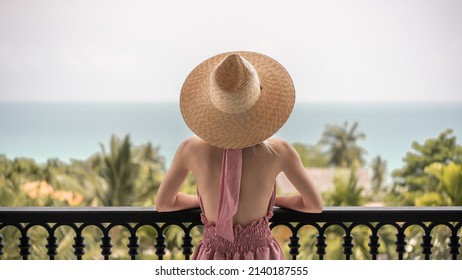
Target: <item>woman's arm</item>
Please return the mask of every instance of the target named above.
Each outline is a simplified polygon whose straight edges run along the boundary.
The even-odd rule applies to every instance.
[[[314,213],[320,213],[323,209],[323,202],[320,195],[313,185],[295,149],[289,143],[283,142],[283,147],[280,155],[283,161],[283,171],[287,177],[295,187],[300,194],[299,195],[281,196],[276,197],[275,205],[281,207],[291,209],[298,211]]]
[[[168,211],[174,211],[186,209],[197,208],[199,207],[198,197],[194,195],[190,195],[179,192],[179,191],[189,172],[187,165],[188,151],[190,144],[188,140],[185,140],[178,148],[171,165],[160,185],[156,198],[156,210],[161,212]]]

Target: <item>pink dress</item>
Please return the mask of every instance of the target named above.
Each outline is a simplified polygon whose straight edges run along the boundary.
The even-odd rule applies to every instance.
[[[205,215],[200,195],[199,196],[200,206],[202,210],[201,218],[204,225],[204,234],[203,238],[199,243],[193,256],[194,260],[280,260],[284,259],[284,255],[277,241],[272,237],[269,225],[275,198],[275,189],[269,202],[267,215],[245,227],[238,224],[233,225],[233,218],[237,211],[239,199],[240,183],[242,167],[242,149],[224,149],[223,156],[221,175],[218,218],[216,223],[208,221]]]

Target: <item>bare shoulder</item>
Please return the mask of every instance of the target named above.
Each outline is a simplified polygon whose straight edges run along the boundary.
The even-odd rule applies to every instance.
[[[271,147],[275,152],[278,156],[280,161],[284,164],[284,166],[290,165],[299,161],[300,161],[300,158],[297,152],[293,146],[293,145],[286,141],[282,139],[278,138],[271,138],[269,141]]]
[[[179,146],[179,149],[193,149],[197,148],[206,144],[203,140],[195,136],[191,136],[183,140]]]
[[[180,144],[178,148],[178,152],[185,155],[190,155],[203,153],[206,149],[210,149],[212,147],[200,138],[196,136],[192,136],[187,138]]]
[[[270,144],[272,149],[274,149],[278,154],[283,155],[290,153],[293,153],[295,150],[293,146],[291,144],[281,138],[273,137],[268,140],[268,141]]]
[[[195,136],[193,136],[185,139],[180,143],[176,150],[172,164],[172,165],[179,166],[185,166],[187,169],[190,164],[191,164],[190,160],[196,156],[198,154],[200,154],[201,149],[200,147],[204,146],[204,141],[199,138]]]

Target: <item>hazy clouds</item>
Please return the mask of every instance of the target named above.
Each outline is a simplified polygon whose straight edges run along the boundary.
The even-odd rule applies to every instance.
[[[0,100],[103,101],[176,101],[183,81],[191,69],[201,61],[217,53],[233,50],[252,50],[270,55],[282,63],[293,76],[299,101],[462,101],[462,1],[437,0],[355,1],[179,1],[12,1],[0,0]]]

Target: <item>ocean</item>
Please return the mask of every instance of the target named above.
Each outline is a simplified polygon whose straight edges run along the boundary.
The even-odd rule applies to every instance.
[[[100,150],[100,143],[108,147],[111,135],[115,134],[121,137],[128,135],[134,145],[149,143],[160,148],[161,155],[165,157],[168,168],[177,147],[184,138],[193,134],[184,123],[177,103],[78,103],[38,102],[34,103],[12,102],[0,103],[0,154],[6,154],[7,158],[23,157],[32,158],[41,164],[50,158],[58,158],[64,161],[72,159],[86,159]],[[379,155],[387,161],[389,172],[403,166],[402,158],[409,152],[413,141],[423,143],[426,139],[436,137],[447,128],[452,128],[458,140],[458,144],[462,144],[462,103],[301,103],[297,103],[292,114],[286,124],[276,135],[292,143],[317,144],[327,124],[343,125],[347,121],[350,127],[354,122],[358,122],[357,132],[365,133],[366,139],[357,143],[367,150],[366,160],[369,164],[371,159]]]

